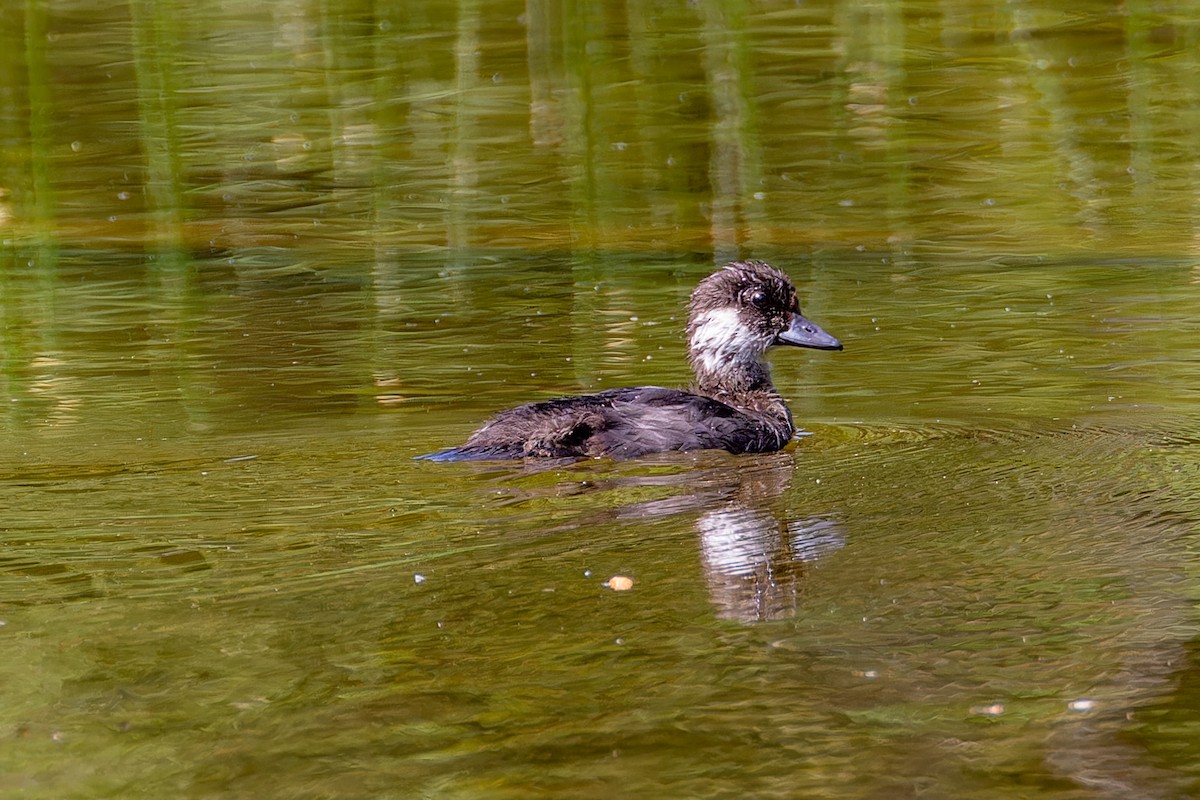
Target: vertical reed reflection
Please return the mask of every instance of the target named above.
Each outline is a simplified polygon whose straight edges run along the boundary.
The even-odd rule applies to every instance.
[[[717,261],[750,250],[814,245],[938,249],[927,243],[978,242],[985,249],[1027,253],[1078,247],[1081,227],[1093,245],[1155,251],[1196,245],[1197,127],[1197,27],[1167,10],[1136,3],[1124,13],[1062,12],[987,2],[958,6],[930,0],[907,6],[876,0],[850,6],[706,0],[691,7],[632,0],[618,8],[586,3],[563,8],[544,0],[488,5],[468,0],[420,3],[306,1],[262,6],[188,5],[123,0],[85,16],[63,2],[7,4],[0,89],[8,100],[0,218],[24,236],[40,227],[71,241],[165,242],[167,250],[387,236],[393,245],[418,249],[500,244],[528,247],[664,247],[716,251]],[[383,211],[384,231],[363,228],[366,210]],[[145,201],[146,221],[111,186]]]
[[[760,224],[766,221],[761,210],[765,182],[762,175],[762,156],[757,134],[755,94],[749,53],[752,47],[746,27],[746,9],[740,4],[707,0],[702,5],[703,14],[706,76],[712,109],[710,180],[711,203],[710,220],[712,243],[715,262],[720,263],[737,258],[741,253],[740,241],[747,233],[741,229],[751,215]]]
[[[447,243],[453,251],[465,249],[472,241],[472,219],[479,179],[479,167],[477,163],[476,146],[481,134],[478,123],[481,80],[479,73],[481,14],[478,0],[463,0],[459,5],[454,49],[455,67],[455,91],[458,99],[454,108],[454,120],[449,162],[451,171],[447,215]]]
[[[28,117],[28,139],[25,140],[29,171],[27,181],[16,181],[12,189],[16,194],[16,206],[20,209],[22,220],[28,222],[36,240],[43,246],[51,239],[56,206],[52,182],[51,149],[55,141],[52,118],[56,109],[51,90],[51,78],[47,62],[48,8],[35,0],[27,0],[24,7],[24,51],[26,71],[24,78],[24,91],[28,105],[21,109]],[[21,79],[14,74],[13,78],[19,83]]]
[[[146,162],[144,184],[149,222],[148,247],[158,255],[160,265],[178,268],[185,265],[184,200],[185,180],[178,123],[178,65],[181,60],[181,49],[173,27],[177,17],[173,0],[130,0],[130,6],[142,147]]]

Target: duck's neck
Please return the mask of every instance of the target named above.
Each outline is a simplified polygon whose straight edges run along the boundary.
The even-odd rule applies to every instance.
[[[768,367],[760,358],[742,362],[732,361],[720,364],[693,356],[692,364],[696,377],[695,389],[697,393],[710,397],[757,418],[777,431],[784,440],[790,439],[795,429],[789,409],[771,381]]]
[[[718,365],[710,365],[693,358],[692,365],[696,378],[695,386],[698,392],[736,405],[731,399],[740,397],[760,394],[778,397],[778,393],[772,383],[767,365],[761,361],[752,361],[740,364],[735,362]]]

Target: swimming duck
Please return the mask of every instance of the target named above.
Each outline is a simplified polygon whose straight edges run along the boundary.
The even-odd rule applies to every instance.
[[[732,261],[700,282],[690,297],[687,328],[688,358],[696,379],[692,391],[648,386],[616,389],[528,404],[501,412],[473,433],[463,445],[417,457],[435,461],[592,457],[633,458],[657,452],[723,449],[733,453],[757,453],[781,450],[796,433],[790,411],[772,383],[764,355],[774,345],[788,345],[825,350],[842,350],[841,342],[801,315],[795,289],[787,274],[764,261]]]

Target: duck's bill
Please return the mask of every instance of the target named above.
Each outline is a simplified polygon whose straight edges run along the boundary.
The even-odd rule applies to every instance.
[[[777,338],[779,343],[796,346],[826,350],[842,350],[843,346],[840,341],[825,331],[819,326],[798,314],[794,314],[789,329],[779,334]]]

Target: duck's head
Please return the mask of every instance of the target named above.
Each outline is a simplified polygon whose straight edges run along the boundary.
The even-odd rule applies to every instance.
[[[769,348],[780,344],[826,350],[842,350],[841,342],[801,315],[794,286],[784,272],[762,261],[732,262],[701,281],[691,296],[687,329],[690,361],[702,385],[708,382],[727,383],[726,376],[736,378],[737,372],[752,372],[746,377],[767,379],[762,357]]]

